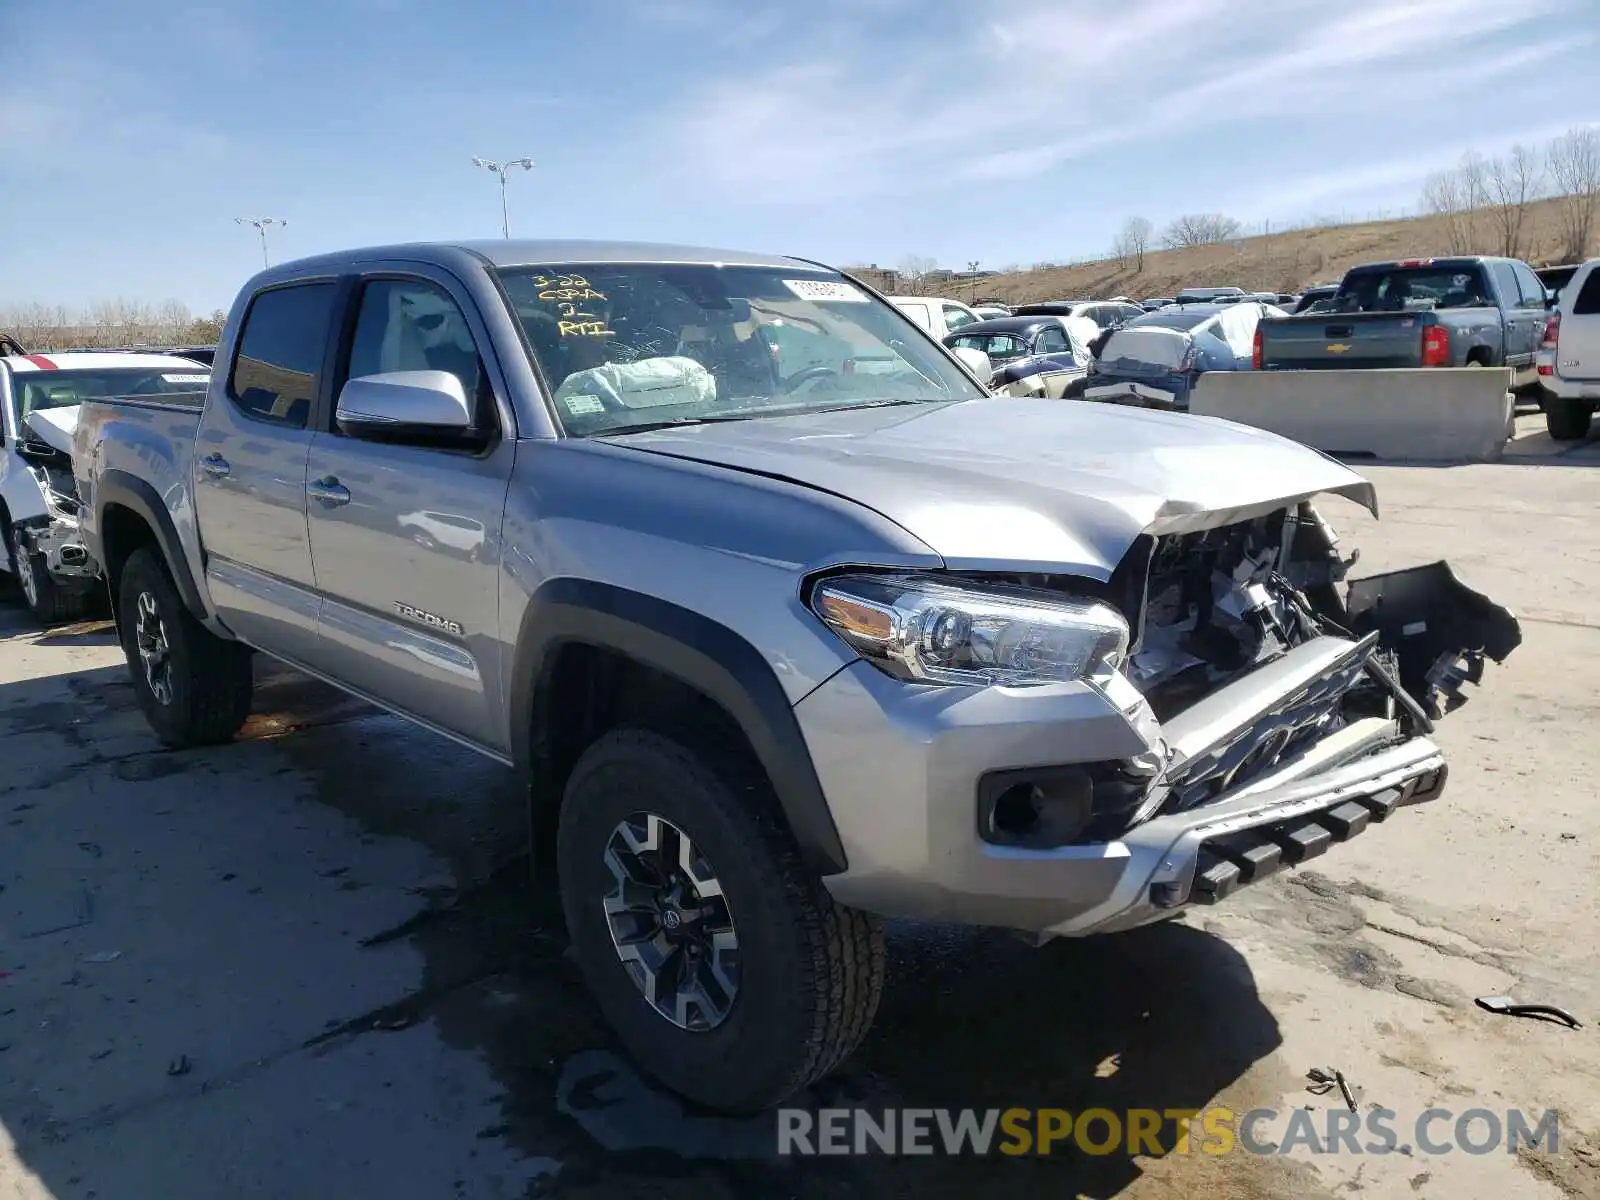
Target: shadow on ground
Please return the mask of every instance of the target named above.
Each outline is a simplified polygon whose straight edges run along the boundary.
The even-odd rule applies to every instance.
[[[640,1079],[609,1037],[575,975],[549,888],[535,888],[522,853],[522,800],[511,772],[291,672],[262,663],[254,713],[237,745],[204,751],[167,751],[140,730],[124,667],[106,667],[0,685],[6,747],[22,747],[31,733],[66,739],[48,773],[11,777],[10,788],[57,788],[92,773],[95,804],[119,805],[119,789],[187,773],[213,774],[220,790],[247,759],[269,797],[278,777],[285,799],[303,793],[363,825],[362,846],[410,839],[453,866],[454,887],[415,877],[405,890],[420,898],[421,911],[328,949],[319,963],[325,1005],[273,1062],[334,1056],[345,1046],[434,1029],[445,1044],[487,1062],[499,1088],[499,1117],[465,1138],[501,1144],[551,1169],[534,1173],[529,1195],[678,1197],[999,1196],[1035,1188],[1056,1195],[1114,1196],[1141,1175],[1141,1163],[1122,1150],[1094,1157],[1061,1147],[1049,1158],[778,1158],[775,1117],[732,1120],[693,1111]],[[1241,957],[1223,941],[1179,922],[1110,939],[1032,947],[998,931],[893,925],[890,982],[873,1035],[843,1071],[794,1103],[802,1107],[928,1108],[1199,1109],[1279,1045],[1278,1029]],[[139,1121],[153,1100],[89,1113],[75,1124],[50,1116],[28,1071],[79,1072],[37,1056],[10,1055],[0,1116],[30,1166],[56,1197],[88,1196],[80,1179],[124,1177],[122,1163],[90,1161],[105,1130]],[[397,945],[420,957],[421,979],[399,996],[353,1015],[341,1006]],[[207,1153],[202,1143],[183,1162],[144,1167],[171,1194],[204,1194]],[[353,868],[321,869],[313,876],[339,904],[359,904]],[[240,956],[227,986],[272,997],[280,979],[247,977],[253,957]],[[268,857],[293,858],[302,824],[279,824]],[[127,1011],[133,1034],[161,997],[158,977],[146,1004]],[[456,1196],[490,1194],[470,1173],[457,1181]],[[376,1092],[388,1082],[346,1078],[351,1094]],[[344,1070],[360,1075],[372,1058],[346,1054]],[[226,1028],[231,1014],[214,1011],[195,1023]],[[282,1115],[262,1110],[250,1119],[276,1129]],[[203,1104],[208,1081],[195,1094],[159,1102]],[[210,870],[203,843],[182,850]],[[140,870],[180,870],[192,864],[148,862]],[[93,1059],[95,1048],[69,1042],[69,1054]],[[272,905],[272,886],[251,896],[253,905]],[[250,1195],[280,1194],[269,1176]],[[7,1017],[0,1020],[0,1051],[8,1047]],[[391,1200],[414,1193],[381,1183]],[[86,628],[59,639],[104,637]],[[220,1079],[212,1103],[232,1085]],[[146,1183],[124,1194],[154,1194]],[[372,1172],[385,1152],[375,1143]]]

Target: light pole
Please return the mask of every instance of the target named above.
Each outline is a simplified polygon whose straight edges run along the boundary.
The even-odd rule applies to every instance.
[[[499,177],[502,204],[503,236],[509,240],[509,225],[506,198],[506,172],[511,168],[519,167],[529,171],[536,165],[530,158],[521,158],[505,162],[499,162],[475,156],[472,160],[474,165],[490,171]]]
[[[977,274],[980,264],[976,259],[968,262],[968,268],[971,284],[970,299],[975,302],[978,283],[978,278]]]
[[[286,226],[287,222],[283,219],[268,217],[251,218],[245,217],[235,217],[236,224],[253,226],[258,232],[261,244],[264,268],[269,265],[267,247],[267,227],[274,225],[281,227]]]

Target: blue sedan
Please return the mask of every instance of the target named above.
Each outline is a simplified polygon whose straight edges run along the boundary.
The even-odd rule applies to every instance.
[[[1101,347],[1078,392],[1086,399],[1185,411],[1198,378],[1207,371],[1252,370],[1254,334],[1263,316],[1284,316],[1282,309],[1252,300],[1228,304],[1192,304],[1147,314],[1114,331]]]

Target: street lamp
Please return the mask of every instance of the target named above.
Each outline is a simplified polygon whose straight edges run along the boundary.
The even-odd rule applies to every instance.
[[[977,273],[981,262],[974,260],[968,262],[968,270],[971,282],[971,290],[970,294],[971,300],[975,302],[978,283],[978,277]]]
[[[235,217],[236,224],[253,226],[257,230],[260,237],[264,267],[268,266],[267,239],[267,227],[274,225],[281,227],[287,226],[286,220],[269,217],[250,218],[246,217]]]
[[[520,167],[525,170],[530,170],[536,165],[530,158],[521,158],[503,163],[474,156],[472,160],[474,165],[486,169],[499,177],[502,206],[503,228],[503,237],[509,239],[509,225],[506,201],[506,171],[511,168]]]

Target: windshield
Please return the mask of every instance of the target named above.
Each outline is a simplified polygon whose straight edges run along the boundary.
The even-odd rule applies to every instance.
[[[210,377],[204,366],[193,364],[189,367],[62,369],[13,373],[13,386],[17,397],[19,421],[34,411],[74,406],[90,398],[120,397],[159,397],[190,395],[197,401],[204,392]]]
[[[1332,307],[1337,312],[1403,311],[1408,309],[1431,308],[1438,309],[1485,306],[1488,292],[1478,267],[1398,268],[1351,272],[1340,286]]]
[[[568,434],[590,436],[670,423],[736,419],[881,404],[965,400],[984,395],[975,383],[900,312],[832,273],[772,267],[728,267],[705,264],[608,263],[506,269],[498,272],[544,377],[552,389],[559,418]]]
[[[969,334],[948,339],[953,348],[976,350],[987,354],[993,364],[1024,356],[1027,352],[1026,344],[1020,336],[1012,334]]]

